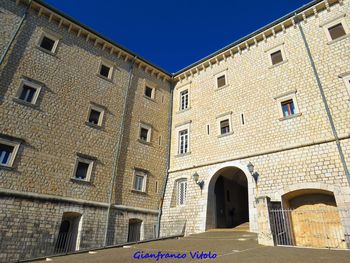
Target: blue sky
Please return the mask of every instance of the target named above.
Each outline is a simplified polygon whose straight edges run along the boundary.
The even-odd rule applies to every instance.
[[[146,59],[170,72],[175,72],[267,24],[308,3],[311,0],[287,0],[241,1],[217,0],[213,1],[203,0],[179,0],[175,1],[157,0],[113,0],[46,0],[44,1],[93,29],[140,55]]]

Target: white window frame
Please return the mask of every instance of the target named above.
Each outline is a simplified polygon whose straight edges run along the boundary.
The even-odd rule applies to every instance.
[[[152,130],[152,126],[149,124],[142,122],[141,121],[139,127],[138,140],[141,142],[145,143],[149,143],[151,142]],[[147,136],[147,140],[145,141],[141,139],[141,128],[147,129],[148,131]]]
[[[267,54],[270,66],[270,68],[275,67],[284,63],[288,61],[287,59],[286,52],[284,47],[284,43],[280,43],[272,47],[265,50],[265,51]],[[282,61],[278,63],[274,64],[273,64],[271,55],[277,51],[281,51],[282,59]]]
[[[233,133],[232,117],[232,113],[234,112],[230,111],[229,112],[223,113],[219,115],[216,117],[218,130],[218,137],[222,137],[230,135],[234,134]],[[229,127],[230,131],[229,133],[221,134],[221,122],[225,120],[228,120],[229,122]]]
[[[347,92],[350,98],[350,72],[348,73],[345,74],[347,75],[342,75],[341,78],[343,79],[345,86],[347,90]]]
[[[91,178],[92,171],[94,163],[94,160],[85,158],[78,156],[77,155],[74,168],[73,177],[74,180],[78,180],[83,181],[90,182]],[[78,169],[78,163],[81,162],[89,165],[88,168],[87,172],[86,177],[85,179],[81,179],[76,177],[77,167]]]
[[[44,30],[41,34],[39,38],[39,40],[37,46],[38,47],[42,50],[49,53],[54,54],[56,55],[59,42],[62,37],[57,34],[53,33],[54,32],[49,32],[46,30]],[[55,42],[53,46],[52,50],[48,50],[42,47],[41,46],[42,41],[44,37],[46,37],[54,41]]]
[[[143,89],[143,96],[148,99],[155,100],[156,94],[156,85],[152,83],[146,82]],[[148,87],[152,89],[151,97],[147,96],[146,93],[146,88]]]
[[[134,169],[134,173],[132,183],[132,188],[134,191],[141,192],[146,192],[147,182],[148,173],[146,171],[139,169],[135,168],[137,169]],[[142,182],[142,186],[141,190],[136,189],[135,186],[136,176],[144,177],[143,178]]]
[[[181,178],[176,181],[176,190],[177,188],[176,194],[177,194],[176,198],[177,202],[176,201],[177,206],[184,206],[186,205],[187,197],[187,179]],[[184,185],[184,191],[182,201],[184,202],[181,202],[181,193],[180,189],[181,185]]]
[[[348,24],[346,20],[346,14],[344,13],[330,19],[320,24],[320,28],[321,26],[324,30],[328,43],[329,44],[342,39],[348,36],[350,32],[350,30]],[[345,32],[345,35],[339,38],[333,40],[331,37],[329,30],[329,28],[330,28],[338,24],[341,23]]]
[[[180,111],[184,111],[188,109],[189,109],[189,89],[184,89],[180,91],[179,94],[180,95],[179,102],[180,106],[179,104],[179,109]],[[185,102],[184,103],[185,106],[183,107],[182,108],[183,102],[184,101],[186,101],[187,103],[187,105],[185,105]],[[187,91],[187,94],[185,95],[182,94],[185,92]]]
[[[215,85],[215,89],[218,90],[222,89],[228,86],[229,86],[228,77],[228,70],[227,68],[215,74],[214,75]],[[223,77],[221,76],[225,76],[225,85],[221,87],[218,87],[218,78]]]
[[[88,112],[87,120],[86,120],[90,125],[94,125],[99,126],[101,127],[103,123],[105,110],[104,109],[104,108],[98,106],[93,104],[90,104]],[[90,116],[92,110],[97,111],[100,113],[98,121],[98,123],[96,124],[89,122]]]
[[[176,94],[177,94],[175,98],[174,103],[176,105],[178,105],[178,110],[177,108],[178,113],[180,113],[189,110],[191,107],[191,83],[192,83],[191,81],[176,87]],[[181,93],[186,90],[188,91],[188,103],[187,108],[182,109],[181,107],[182,102],[182,98]]]
[[[279,120],[283,120],[299,116],[301,115],[298,104],[296,95],[297,91],[295,90],[285,93],[282,94],[274,98],[277,104],[279,115]],[[294,114],[289,116],[284,116],[282,107],[282,103],[289,100],[292,100],[294,105]]]
[[[177,145],[176,154],[178,156],[186,155],[191,153],[191,121],[184,123],[175,126],[176,141]],[[187,130],[187,152],[182,153],[180,152],[181,148],[180,133],[181,131],[185,131],[183,130]]]
[[[112,62],[105,60],[107,59],[102,58],[99,65],[98,70],[98,75],[103,78],[110,80],[114,79],[113,78],[114,68],[114,64]],[[109,69],[108,76],[106,76],[108,77],[101,75],[101,71],[102,65],[110,68]]]
[[[40,92],[42,88],[42,86],[38,84],[28,80],[24,79],[22,79],[20,85],[19,89],[17,91],[16,98],[21,101],[25,103],[31,104],[34,105],[37,103],[37,100],[40,94]],[[24,100],[20,99],[20,96],[23,90],[24,85],[28,86],[35,89],[35,93],[31,102],[28,102]]]
[[[0,144],[6,145],[14,148],[12,152],[9,160],[7,164],[4,164],[0,163],[0,166],[5,167],[9,167],[9,168],[13,166],[14,161],[17,155],[18,150],[20,145],[20,143],[15,142],[8,140],[0,138]]]

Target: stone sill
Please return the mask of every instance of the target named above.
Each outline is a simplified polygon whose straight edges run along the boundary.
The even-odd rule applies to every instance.
[[[221,134],[216,137],[220,138],[229,136],[234,134],[234,132],[228,132],[230,133],[222,134]]]
[[[145,95],[143,95],[143,97],[153,102],[157,102],[155,100],[155,98],[152,98]]]
[[[143,191],[135,190],[136,189],[131,189],[131,192],[143,195],[148,195],[147,192]]]
[[[109,78],[101,75],[97,73],[96,76],[102,79],[111,83],[115,83],[112,81],[113,80]]]
[[[279,118],[279,121],[282,121],[292,119],[298,117],[302,115],[302,113],[298,113],[290,116]]]
[[[284,60],[284,61],[278,63],[270,66],[269,69],[272,69],[284,64],[288,62],[288,60]]]
[[[229,87],[229,84],[227,84],[221,87],[217,87],[216,86],[215,91],[219,91],[228,87]]]
[[[1,170],[6,170],[11,171],[15,170],[13,166],[10,166],[0,165],[0,170],[3,169]]]
[[[150,142],[144,141],[140,139],[137,139],[138,142],[145,145],[150,146],[152,146],[152,143]]]
[[[192,108],[190,107],[187,108],[182,110],[178,110],[176,113],[176,114],[180,114],[188,111]]]
[[[93,128],[97,129],[98,130],[103,130],[103,127],[99,125],[91,123],[87,121],[86,120],[85,124],[90,127]]]
[[[36,104],[34,104],[27,102],[15,97],[14,99],[13,97],[13,101],[19,104],[30,107],[34,109],[39,110],[39,106]]]
[[[39,46],[36,46],[37,49],[43,52],[56,58],[58,58],[57,55],[57,54],[55,51],[54,53]],[[57,48],[56,49],[57,51]]]
[[[186,152],[188,153],[180,154],[175,155],[176,158],[181,157],[183,157],[191,154],[191,152]]]
[[[335,43],[345,39],[349,37],[350,37],[350,34],[347,34],[343,36],[336,39],[332,40],[327,43],[327,45],[331,45]]]
[[[87,181],[85,180],[72,177],[72,178],[69,179],[72,181],[78,183],[82,183],[87,185],[91,185],[93,184],[89,181]]]

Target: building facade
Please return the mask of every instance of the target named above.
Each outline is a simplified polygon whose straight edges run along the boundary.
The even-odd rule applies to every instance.
[[[272,240],[263,240],[271,225],[263,209],[280,208],[301,209],[326,207],[350,210],[350,178],[349,174],[350,152],[349,106],[350,94],[350,40],[350,0],[315,1],[174,74],[169,73],[40,1],[0,0],[0,51],[2,55],[0,69],[0,240],[1,246],[0,261],[39,256],[37,247],[41,246],[46,254],[135,241],[163,236],[198,233],[213,228],[229,228],[248,222],[251,232],[258,232],[262,244]],[[344,212],[336,218],[342,231],[350,233],[350,214]],[[345,238],[341,246],[349,246],[350,241]]]

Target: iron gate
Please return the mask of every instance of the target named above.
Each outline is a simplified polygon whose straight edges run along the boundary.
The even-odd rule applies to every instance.
[[[275,244],[280,245],[311,247],[341,249],[350,249],[350,209],[328,208],[330,207],[322,209],[276,209],[270,210],[270,220],[271,228]]]

